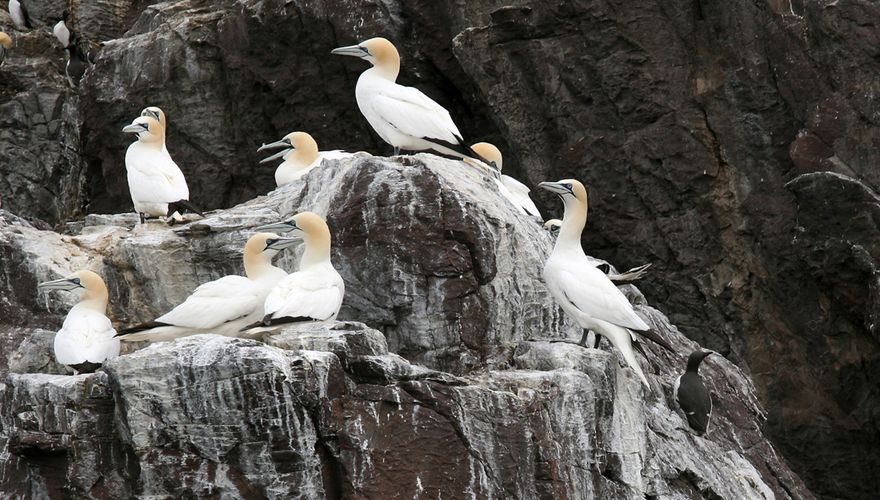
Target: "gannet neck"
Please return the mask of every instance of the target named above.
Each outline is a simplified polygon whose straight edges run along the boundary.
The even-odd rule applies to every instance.
[[[563,247],[572,248],[576,246],[581,249],[581,235],[586,223],[588,210],[588,204],[586,200],[582,201],[572,196],[566,196],[563,220],[556,244],[557,247]]]
[[[305,243],[305,250],[300,262],[300,268],[303,269],[312,266],[330,263],[331,236],[329,228],[323,218],[311,212],[303,212],[294,217],[297,227],[302,230],[302,236]]]
[[[399,72],[399,64],[397,69],[392,69],[375,66],[366,70],[362,73],[360,78],[373,78],[395,82]]]
[[[369,54],[368,59],[374,67],[366,71],[391,81],[394,82],[399,74],[400,66],[400,58],[399,53],[394,45],[388,39],[377,37],[368,40],[359,44],[367,49]]]
[[[268,249],[267,242],[274,238],[278,238],[277,234],[269,233],[258,233],[250,238],[245,245],[243,253],[243,260],[245,269],[245,273],[248,278],[254,280],[258,279],[276,267],[272,265],[272,258],[276,255],[276,251]]]

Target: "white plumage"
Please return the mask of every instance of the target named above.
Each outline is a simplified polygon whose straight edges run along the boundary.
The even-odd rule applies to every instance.
[[[15,26],[20,30],[31,28],[30,20],[26,10],[19,0],[9,0],[8,5],[8,10]]]
[[[63,48],[67,48],[70,44],[71,41],[70,36],[70,31],[66,24],[65,20],[61,20],[54,25],[53,29],[53,33],[56,38],[62,46]]]
[[[138,134],[138,140],[131,144],[126,152],[125,160],[130,193],[136,212],[143,214],[160,217],[167,214],[169,203],[189,199],[189,189],[183,173],[167,152],[163,151],[164,143],[164,130],[158,120],[150,116],[142,116],[135,119],[132,124],[124,128],[123,131]]]
[[[484,166],[494,167],[496,175],[495,182],[500,194],[504,197],[523,214],[533,216],[538,218],[542,218],[541,214],[536,206],[529,196],[530,190],[526,185],[509,176],[500,174],[503,167],[503,158],[499,149],[490,143],[483,142],[471,145],[472,151],[479,155],[485,161],[491,165],[486,165],[481,162],[476,164],[480,166]]]
[[[259,163],[266,163],[281,157],[284,161],[278,166],[275,172],[276,185],[280,187],[300,179],[313,169],[321,164],[324,159],[340,159],[350,157],[353,154],[338,150],[320,152],[317,143],[311,135],[305,132],[293,132],[278,141],[261,146],[257,151],[278,148],[283,150],[264,159]]]

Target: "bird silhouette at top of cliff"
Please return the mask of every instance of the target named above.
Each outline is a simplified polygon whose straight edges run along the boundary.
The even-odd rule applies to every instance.
[[[397,48],[385,38],[373,38],[355,45],[332,49],[331,54],[357,57],[371,63],[373,67],[366,70],[359,76],[356,87],[356,99],[360,111],[380,137],[395,148],[395,155],[401,150],[420,151],[428,149],[457,158],[480,158],[465,143],[459,130],[452,120],[448,111],[416,88],[403,86],[395,83],[400,69],[400,58]]]
[[[61,329],[56,333],[54,343],[54,354],[57,361],[70,367],[79,372],[93,372],[107,360],[118,356],[120,348],[119,340],[114,338],[116,334],[111,322],[105,315],[109,300],[109,295],[106,285],[100,276],[92,271],[80,270],[66,278],[40,283],[37,289],[48,290],[83,291],[80,301],[68,312]]]
[[[202,284],[180,305],[153,321],[121,330],[119,337],[126,341],[162,341],[202,333],[211,333],[229,336],[240,336],[241,327],[262,319],[264,301],[269,293],[278,282],[287,276],[286,272],[272,264],[272,259],[282,250],[298,244],[299,239],[282,237],[272,233],[257,233],[249,238],[244,247],[243,259],[246,276],[230,275]]]
[[[697,349],[689,355],[685,373],[677,378],[674,385],[674,392],[677,403],[684,413],[690,427],[696,431],[698,435],[704,435],[708,430],[712,409],[712,402],[711,395],[698,372],[700,365],[705,358],[715,353],[712,351]]]
[[[20,30],[25,30],[33,28],[30,17],[22,0],[9,0],[8,5],[8,10],[11,17],[16,28]]]
[[[331,263],[331,233],[324,219],[313,212],[301,212],[288,221],[262,226],[256,230],[285,232],[304,241],[305,250],[301,258],[298,270],[279,281],[266,298],[264,308],[264,316],[262,321],[249,325],[247,333],[258,333],[280,324],[313,321],[324,321],[335,320],[344,298],[345,286],[342,278]]]
[[[471,149],[486,161],[487,161],[489,166],[494,167],[498,176],[494,179],[500,193],[518,209],[521,213],[542,219],[540,212],[529,196],[530,189],[527,186],[510,176],[501,174],[503,165],[503,158],[499,149],[490,143],[482,142],[471,145]]]
[[[311,135],[305,132],[296,131],[286,135],[281,140],[267,144],[263,144],[257,152],[271,149],[282,148],[279,152],[261,160],[260,164],[283,158],[283,162],[278,166],[275,172],[276,185],[280,187],[301,178],[314,168],[321,164],[324,159],[339,159],[349,157],[354,154],[338,150],[330,151],[319,151],[317,143]]]
[[[558,304],[584,331],[579,344],[586,347],[587,333],[591,330],[607,338],[620,351],[628,365],[634,370],[644,385],[649,388],[648,382],[634,354],[632,342],[637,340],[631,330],[635,330],[671,351],[671,346],[658,335],[650,331],[649,327],[635,312],[627,299],[605,274],[593,265],[583,251],[580,238],[587,219],[588,205],[587,190],[578,180],[566,179],[556,182],[541,182],[540,187],[558,195],[564,203],[565,210],[562,225],[554,247],[544,267],[543,276],[549,290]]]
[[[170,223],[182,219],[181,213],[191,211],[203,216],[201,211],[189,201],[189,189],[183,173],[167,152],[165,145],[165,129],[155,116],[140,116],[129,125],[123,128],[123,132],[136,134],[138,139],[127,148],[125,159],[129,189],[136,212],[140,214],[142,223],[146,216],[166,217]]]

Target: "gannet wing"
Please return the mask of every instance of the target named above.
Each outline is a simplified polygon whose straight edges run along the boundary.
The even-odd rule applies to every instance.
[[[160,323],[195,329],[208,329],[216,327],[224,323],[246,316],[261,306],[261,295],[254,282],[243,276],[231,275],[201,285],[182,303],[164,315],[155,320]]]
[[[448,111],[417,89],[394,84],[390,84],[381,89],[370,101],[370,105],[374,113],[383,120],[401,132],[412,137],[440,140],[455,145],[462,144],[462,135],[452,120]]]
[[[182,173],[176,166],[172,168],[164,162],[144,162],[135,160],[127,162],[129,179],[129,187],[134,198],[140,200],[156,202],[171,202],[188,198],[188,188]]]
[[[265,302],[265,313],[275,318],[288,317],[306,317],[318,320],[326,320],[331,318],[338,312],[344,293],[344,285],[338,276],[319,277],[314,274],[297,272],[289,275],[281,280],[268,295]]]
[[[581,265],[562,270],[557,273],[556,279],[567,300],[581,311],[593,318],[605,321],[615,325],[636,330],[649,330],[648,325],[636,314],[628,300],[603,272],[589,265]]]
[[[507,188],[508,192],[512,195],[511,199],[526,211],[530,215],[538,217],[541,217],[539,210],[529,196],[530,190],[526,185],[507,175],[501,175],[501,183]]]

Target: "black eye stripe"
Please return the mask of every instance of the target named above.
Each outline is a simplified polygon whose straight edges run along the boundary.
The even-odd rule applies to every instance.
[[[79,285],[81,285],[81,280],[79,278],[75,278],[71,280],[74,284]]]

